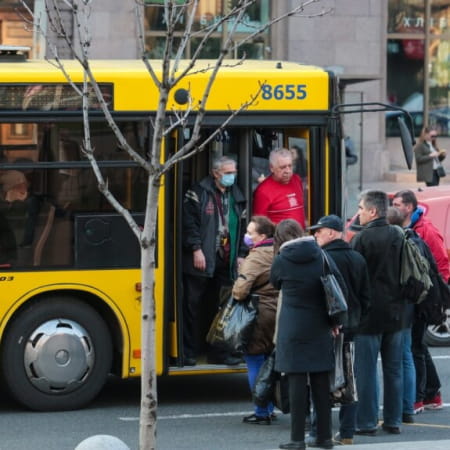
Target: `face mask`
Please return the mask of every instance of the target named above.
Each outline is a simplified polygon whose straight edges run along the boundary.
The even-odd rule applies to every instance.
[[[246,246],[251,247],[254,245],[254,244],[249,234],[247,232],[244,236],[244,239],[243,239]]]
[[[233,185],[234,184],[236,175],[234,174],[223,174],[220,180],[220,184],[225,187],[229,187]]]

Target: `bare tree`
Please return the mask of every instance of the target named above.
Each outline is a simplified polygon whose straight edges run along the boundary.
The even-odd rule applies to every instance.
[[[140,0],[134,0],[139,32],[138,38],[142,60],[159,93],[158,106],[151,121],[152,137],[148,158],[142,157],[128,142],[115,122],[92,71],[90,62],[91,30],[89,20],[95,0],[45,0],[46,30],[41,26],[39,17],[33,17],[33,12],[28,9],[35,31],[46,38],[48,49],[52,55],[49,61],[61,70],[83,101],[83,117],[84,131],[83,152],[90,162],[96,176],[100,190],[116,210],[124,217],[139,241],[141,249],[142,302],[141,311],[142,361],[140,427],[140,449],[154,449],[156,444],[157,399],[155,366],[155,305],[153,295],[155,256],[155,235],[159,193],[162,178],[175,164],[200,152],[223,131],[234,117],[244,111],[259,98],[259,89],[241,102],[239,109],[230,110],[227,119],[205,138],[200,137],[203,121],[208,108],[208,98],[219,71],[223,68],[242,64],[245,54],[238,60],[226,59],[245,43],[267,30],[274,24],[294,15],[313,17],[329,14],[329,9],[313,9],[309,15],[308,10],[314,3],[319,4],[324,0],[306,0],[295,2],[291,10],[261,26],[256,28],[242,40],[236,40],[237,28],[244,23],[248,28],[247,20],[249,8],[257,4],[259,0],[225,0],[227,6],[218,20],[197,31],[193,28],[200,0],[144,2]],[[119,144],[147,173],[147,190],[144,228],[140,229],[130,213],[111,192],[96,159],[90,137],[89,94],[93,90],[100,103],[103,113]],[[143,28],[143,8],[162,8],[166,29],[161,61],[161,74],[157,73],[147,56]],[[200,99],[195,101],[187,91],[186,106],[182,111],[170,110],[168,103],[169,95],[187,76],[198,72],[208,73],[208,77]],[[57,45],[50,38],[51,34],[63,39],[82,68],[84,75],[83,88],[74,84],[64,66],[64,61],[59,58]],[[162,147],[164,140],[175,128],[187,128],[188,118],[191,119],[189,139],[174,153],[161,162]],[[221,48],[214,62],[209,65],[199,65],[200,56],[213,34],[222,29]],[[197,37],[199,42],[189,61],[182,62],[189,42],[193,37]],[[71,11],[76,30],[72,34],[63,18],[62,7]],[[175,29],[182,18],[186,18],[184,32],[180,41],[175,41]],[[27,4],[21,1],[26,9]]]

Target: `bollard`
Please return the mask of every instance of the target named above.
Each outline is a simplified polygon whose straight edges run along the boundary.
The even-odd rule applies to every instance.
[[[79,443],[75,449],[76,450],[130,450],[130,448],[122,441],[116,437],[109,435],[96,435],[88,438]]]

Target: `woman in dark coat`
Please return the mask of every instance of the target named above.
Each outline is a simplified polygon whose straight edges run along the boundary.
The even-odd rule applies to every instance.
[[[253,334],[244,356],[248,369],[248,376],[250,388],[252,391],[258,373],[261,366],[273,349],[273,340],[278,296],[278,292],[269,282],[270,271],[273,259],[273,235],[275,228],[274,224],[267,218],[262,216],[254,216],[249,223],[247,229],[246,239],[252,248],[239,269],[239,275],[233,286],[232,295],[237,300],[245,300],[250,293],[258,295],[258,315]],[[243,423],[270,425],[273,414],[273,405],[269,404],[263,407],[255,405],[253,414],[244,418]]]
[[[279,255],[276,255],[272,266],[270,279],[274,287],[281,289],[281,300],[279,308],[276,337],[276,353],[275,370],[289,374],[289,396],[291,412],[291,442],[279,446],[283,449],[305,449],[305,412],[307,400],[307,382],[309,376],[313,401],[317,414],[317,439],[315,447],[324,448],[333,448],[331,436],[331,405],[329,393],[329,374],[335,365],[333,336],[338,333],[338,327],[331,324],[326,311],[326,302],[322,285],[320,279],[323,269],[322,251],[312,236],[303,237],[303,230],[293,221],[288,220],[280,222],[275,234],[275,246],[281,244]],[[285,235],[293,236],[292,230],[297,227],[297,239],[286,241]],[[336,272],[335,268],[330,260],[331,271]]]

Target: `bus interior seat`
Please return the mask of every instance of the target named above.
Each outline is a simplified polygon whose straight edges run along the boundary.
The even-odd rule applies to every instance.
[[[33,265],[38,266],[41,264],[42,252],[45,245],[47,241],[54,222],[55,214],[56,209],[54,205],[50,205],[47,215],[47,218],[39,237],[36,242],[34,246],[33,259]]]

